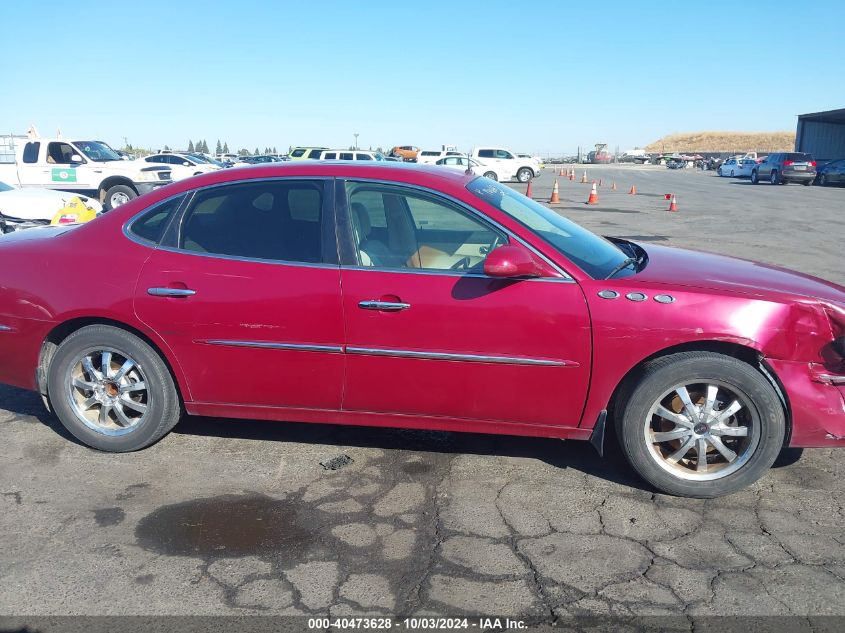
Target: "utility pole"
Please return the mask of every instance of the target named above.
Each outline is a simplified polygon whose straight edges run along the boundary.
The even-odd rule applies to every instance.
[[[354,147],[356,151],[358,148],[358,139],[359,133],[353,133],[353,135],[355,139]]]

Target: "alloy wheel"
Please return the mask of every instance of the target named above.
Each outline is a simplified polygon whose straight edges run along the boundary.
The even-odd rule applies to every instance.
[[[685,480],[702,481],[723,478],[739,470],[752,456],[760,440],[760,422],[755,409],[746,401],[745,397],[727,385],[716,381],[678,384],[661,396],[651,407],[643,426],[643,436],[650,456],[660,467],[674,476]]]
[[[67,394],[74,414],[88,428],[100,434],[112,436],[124,435],[133,431],[145,420],[150,404],[151,396],[143,370],[135,360],[116,350],[107,348],[87,350],[76,358],[71,365],[66,380]]]

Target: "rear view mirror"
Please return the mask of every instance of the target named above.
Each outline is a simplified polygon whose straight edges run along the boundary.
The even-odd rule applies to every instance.
[[[484,260],[484,273],[489,276],[503,278],[528,277],[539,277],[542,273],[542,269],[532,253],[522,245],[514,244],[505,244],[491,251]]]

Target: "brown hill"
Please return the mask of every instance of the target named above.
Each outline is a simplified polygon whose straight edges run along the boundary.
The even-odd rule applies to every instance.
[[[704,131],[705,132],[681,133],[668,135],[648,145],[645,149],[650,152],[680,152],[684,153],[705,152],[735,152],[758,151],[766,152],[779,151],[790,151],[794,150],[795,132],[766,132],[756,133],[734,132]]]

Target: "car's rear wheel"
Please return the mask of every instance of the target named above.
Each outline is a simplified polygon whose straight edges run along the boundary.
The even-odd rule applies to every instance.
[[[758,184],[759,182],[759,176],[757,170],[752,170],[751,175],[751,183],[754,184]]]
[[[777,171],[773,170],[771,174],[770,179],[771,184],[775,185],[782,184],[782,182]]]
[[[822,186],[827,186],[828,182],[826,174],[821,174],[819,177],[819,185]]]
[[[516,175],[519,182],[523,183],[527,182],[534,177],[534,173],[531,169],[523,167],[518,170]]]
[[[497,176],[495,172],[490,171],[483,173],[483,176],[492,180],[497,181]]]
[[[617,417],[617,430],[623,452],[636,471],[653,486],[667,493],[698,498],[711,498],[735,492],[755,482],[772,465],[783,445],[785,430],[785,414],[779,397],[765,376],[755,368],[735,358],[708,352],[685,352],[661,358],[648,364],[637,382],[622,395],[621,412]]]
[[[97,449],[112,452],[125,452],[141,449],[157,441],[173,428],[181,416],[181,405],[173,379],[164,361],[144,340],[125,330],[105,325],[92,325],[80,329],[66,338],[58,347],[48,369],[48,394],[56,414],[66,429],[84,444]]]

